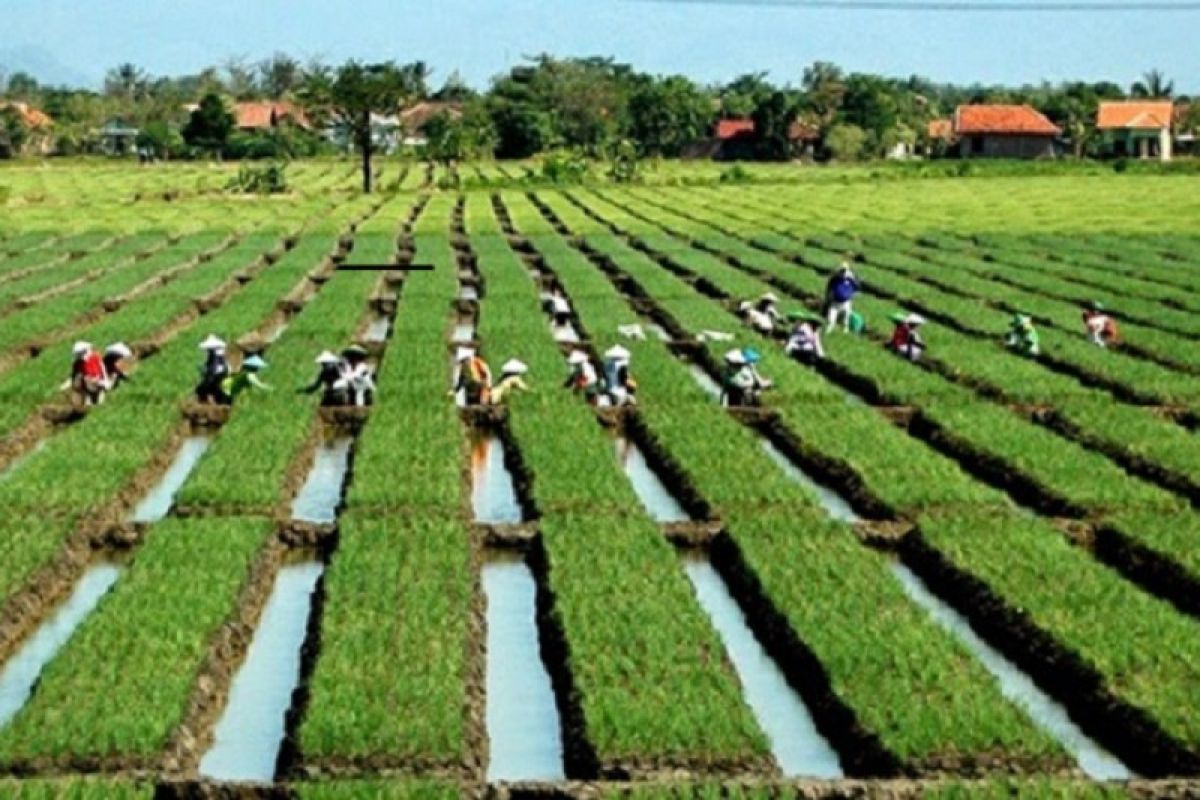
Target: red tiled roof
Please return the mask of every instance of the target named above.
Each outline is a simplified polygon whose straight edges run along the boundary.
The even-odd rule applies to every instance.
[[[1126,128],[1147,129],[1158,129],[1170,127],[1173,113],[1172,102],[1168,101],[1136,101],[1100,102],[1097,114],[1097,129],[1122,129]]]
[[[954,131],[957,135],[992,134],[1055,136],[1061,133],[1061,129],[1056,126],[1042,114],[1029,105],[962,105],[956,111],[954,122]]]
[[[788,131],[788,139],[791,141],[816,141],[820,139],[819,129],[815,126],[799,120],[796,120],[789,124]]]
[[[714,132],[714,136],[718,139],[723,140],[728,140],[740,136],[753,134],[755,127],[754,121],[750,119],[741,118],[739,119],[722,119],[717,121]]]
[[[23,102],[0,102],[0,109],[11,108],[15,109],[20,115],[26,127],[33,129],[48,127],[53,126],[53,119],[42,111]]]
[[[929,121],[927,127],[927,135],[929,139],[936,140],[949,140],[953,138],[954,131],[953,126],[953,121],[949,119],[935,119]]]
[[[309,127],[309,122],[303,111],[290,102],[241,102],[234,105],[234,113],[237,128],[247,130],[270,129],[286,119],[304,128]]]
[[[453,118],[457,119],[462,117],[462,108],[461,103],[437,101],[422,101],[406,109],[399,114],[399,118],[402,125],[408,132],[419,132],[427,125],[429,121],[440,114],[446,114]]]

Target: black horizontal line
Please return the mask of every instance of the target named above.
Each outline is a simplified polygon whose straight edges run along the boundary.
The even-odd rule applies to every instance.
[[[337,271],[380,271],[384,272],[407,271],[432,271],[435,267],[431,264],[411,264],[407,265],[389,264],[342,264],[337,267]]]
[[[1157,11],[1163,12],[1200,10],[1200,2],[1185,0],[1181,2],[1163,2],[1156,0],[1145,2],[1095,2],[1088,0],[1001,2],[994,0],[975,2],[968,0],[865,0],[630,0],[628,1],[677,5],[699,4],[714,5],[779,7],[857,10],[940,11],[993,12],[1111,11],[1132,12]]]

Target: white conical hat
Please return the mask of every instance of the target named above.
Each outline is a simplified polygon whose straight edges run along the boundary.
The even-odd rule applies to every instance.
[[[225,349],[226,345],[224,341],[214,335],[210,334],[207,338],[202,341],[199,347],[204,350],[221,350]]]
[[[615,345],[607,350],[604,355],[606,359],[617,360],[628,360],[631,356],[630,351],[620,345]]]
[[[745,355],[741,349],[734,349],[727,352],[724,357],[726,361],[732,364],[742,364],[746,363]]]
[[[470,359],[475,355],[475,351],[470,348],[461,347],[456,350],[455,357],[455,361],[459,362]]]
[[[124,342],[117,342],[108,346],[105,351],[106,354],[116,355],[120,358],[128,358],[132,356],[132,351]]]
[[[569,364],[575,365],[582,364],[588,361],[588,356],[583,350],[573,350],[567,358]]]
[[[528,370],[528,366],[518,359],[510,359],[502,365],[502,373],[517,374],[525,374]]]
[[[909,325],[920,325],[925,323],[925,318],[919,314],[914,313],[910,313],[905,320]]]
[[[774,303],[779,301],[779,297],[772,292],[768,292],[763,294],[761,299]]]
[[[315,363],[320,364],[326,364],[337,363],[339,360],[338,356],[327,350],[319,354],[315,359]]]
[[[88,342],[84,341],[78,341],[74,343],[72,350],[74,355],[83,355],[87,353],[92,349],[92,345]]]
[[[742,301],[738,306],[739,310],[744,311],[752,307],[752,303],[749,301]]]

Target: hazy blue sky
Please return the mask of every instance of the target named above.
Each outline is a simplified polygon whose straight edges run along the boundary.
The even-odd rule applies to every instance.
[[[1074,78],[1114,80],[1126,86],[1151,66],[1163,69],[1181,91],[1200,91],[1200,12],[1148,13],[949,13],[820,10],[783,7],[625,0],[0,0],[0,61],[50,64],[61,73],[98,81],[108,67],[128,59],[157,74],[188,72],[235,55],[257,59],[279,48],[299,56],[422,59],[434,66],[436,83],[456,68],[478,86],[526,54],[611,55],[652,72],[682,72],[704,81],[727,79],[741,72],[764,68],[778,82],[797,82],[804,66],[817,59],[831,60],[849,69],[903,76],[916,73],[942,81],[1019,83]]]

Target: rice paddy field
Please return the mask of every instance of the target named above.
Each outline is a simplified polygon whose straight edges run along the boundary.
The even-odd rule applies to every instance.
[[[752,166],[744,184],[721,183],[721,165],[661,163],[635,185],[541,186],[533,164],[477,163],[447,168],[381,160],[376,194],[358,195],[355,163],[322,160],[291,165],[288,195],[238,198],[223,191],[236,166],[57,163],[0,168],[0,508],[0,795],[19,798],[196,797],[1189,797],[1200,787],[1200,178],[1082,172],[1055,176],[932,178],[853,170]],[[827,276],[847,257],[865,286],[854,305],[868,320],[865,334],[829,333],[826,360],[811,368],[786,358],[783,339],[747,329],[737,303],[774,291],[783,311],[820,309]],[[599,356],[615,343],[631,350],[638,406],[598,410],[563,386],[572,349]],[[212,333],[228,341],[233,360],[260,353],[268,386],[220,409],[194,402],[200,341]],[[317,353],[359,342],[377,369],[377,401],[370,408],[325,408],[309,393]],[[458,407],[451,393],[454,351],[472,345],[493,365],[521,358],[530,388],[502,408]],[[95,408],[74,407],[62,390],[75,340],[132,347],[131,379]],[[753,346],[774,385],[759,408],[723,408],[713,392],[725,350]],[[884,349],[894,312],[924,315],[928,357],[913,364]],[[1120,345],[1098,349],[1084,337],[1081,307],[1101,300],[1121,326]],[[1002,344],[1014,312],[1036,320],[1043,352],[1024,358]],[[570,325],[553,327],[538,297],[556,283],[572,305]]]

